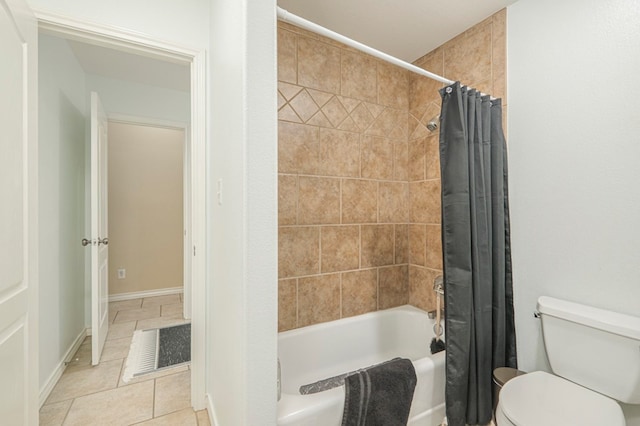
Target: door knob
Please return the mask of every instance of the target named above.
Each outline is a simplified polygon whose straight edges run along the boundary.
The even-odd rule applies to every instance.
[[[92,241],[85,238],[83,238],[81,242],[82,246],[86,246],[92,244]]]
[[[103,239],[98,238],[98,245],[102,244],[107,245],[108,245],[109,241],[108,242],[108,238],[101,238]]]

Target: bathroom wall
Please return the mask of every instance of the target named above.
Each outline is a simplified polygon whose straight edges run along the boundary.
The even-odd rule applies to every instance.
[[[409,205],[407,125],[409,76],[407,71],[285,23],[278,23],[278,134],[279,138],[278,159],[279,194],[278,201],[279,229],[279,327],[280,331],[408,303],[408,233]]]
[[[42,392],[61,373],[67,352],[78,338],[84,337],[85,326],[84,315],[84,271],[83,258],[87,249],[81,246],[80,241],[85,237],[83,212],[85,201],[84,163],[85,147],[85,119],[86,109],[84,87],[85,75],[68,45],[65,41],[40,34],[39,41],[39,72],[38,89],[39,111],[38,121],[39,140],[38,144],[39,228],[39,323],[39,385]]]
[[[108,128],[109,140],[108,156],[109,172],[108,192],[109,206],[109,295],[183,287],[183,164],[184,134],[182,130],[113,122],[109,122]],[[118,278],[117,269],[126,269],[125,279]]]
[[[438,90],[444,84],[410,72],[409,101],[409,155],[408,170],[410,201],[409,250],[409,300],[411,304],[426,310],[435,309],[433,282],[436,276],[442,273],[442,253],[440,217],[440,190],[439,131],[429,132],[426,126],[440,112],[441,100]],[[415,65],[452,80],[456,80],[503,100],[503,114],[506,121],[506,9],[503,9],[415,61]]]
[[[520,368],[526,371],[548,368],[539,322],[532,316],[538,296],[546,295],[633,315],[640,316],[640,263],[637,258],[640,251],[640,192],[639,145],[640,123],[636,101],[640,95],[637,72],[640,68],[640,5],[634,0],[607,2],[572,0],[557,2],[550,0],[521,0],[509,7],[509,117],[514,283],[516,322]],[[640,425],[640,406],[635,406],[635,414],[627,407],[627,424]]]
[[[285,330],[409,303],[426,310],[436,309],[432,282],[442,271],[438,132],[429,132],[425,125],[440,112],[439,82],[414,74],[288,24],[279,23],[278,35],[279,125],[279,331]],[[416,65],[451,79],[456,79],[498,97],[504,97],[506,84],[505,55],[506,10],[502,10],[416,61]]]

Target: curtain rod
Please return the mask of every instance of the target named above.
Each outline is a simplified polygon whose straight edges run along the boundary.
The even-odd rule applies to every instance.
[[[339,42],[373,56],[418,74],[446,84],[452,84],[455,82],[438,75],[430,72],[400,59],[385,53],[359,42],[344,36],[289,12],[277,6],[277,13],[278,19],[295,25]]]

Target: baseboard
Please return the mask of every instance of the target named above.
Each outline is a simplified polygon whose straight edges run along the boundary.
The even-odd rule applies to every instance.
[[[209,419],[211,423],[211,426],[217,426],[221,424],[219,423],[213,406],[213,402],[209,393],[207,393],[206,396],[206,402]]]
[[[151,297],[160,296],[183,293],[183,287],[182,286],[178,287],[168,288],[163,289],[134,292],[114,294],[109,296],[109,302],[121,301],[142,298],[147,297]]]
[[[71,359],[82,343],[87,335],[87,330],[83,329],[65,354],[61,362],[57,366],[51,374],[41,389],[39,396],[39,406],[42,407],[46,401],[54,387],[62,375],[66,367],[66,363],[71,360]]]

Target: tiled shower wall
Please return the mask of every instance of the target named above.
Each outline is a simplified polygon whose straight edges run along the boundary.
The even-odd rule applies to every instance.
[[[441,99],[438,91],[443,85],[433,80],[411,73],[409,87],[409,159],[408,168],[410,195],[409,255],[410,269],[409,303],[426,310],[435,309],[433,282],[436,276],[442,273],[442,255],[440,213],[439,131],[431,133],[425,127],[431,119],[440,113]],[[505,8],[414,62],[418,66],[454,81],[458,81],[503,100],[503,119],[506,116],[506,10]]]
[[[335,42],[287,24],[279,23],[278,33],[279,123],[279,331],[285,330],[409,303],[424,309],[434,309],[432,286],[434,277],[441,272],[440,215],[440,191],[437,132],[429,133],[425,126],[440,110],[439,83],[378,60]],[[452,79],[458,79],[489,93],[504,92],[504,36],[505,14],[503,10],[418,60],[416,64]]]

